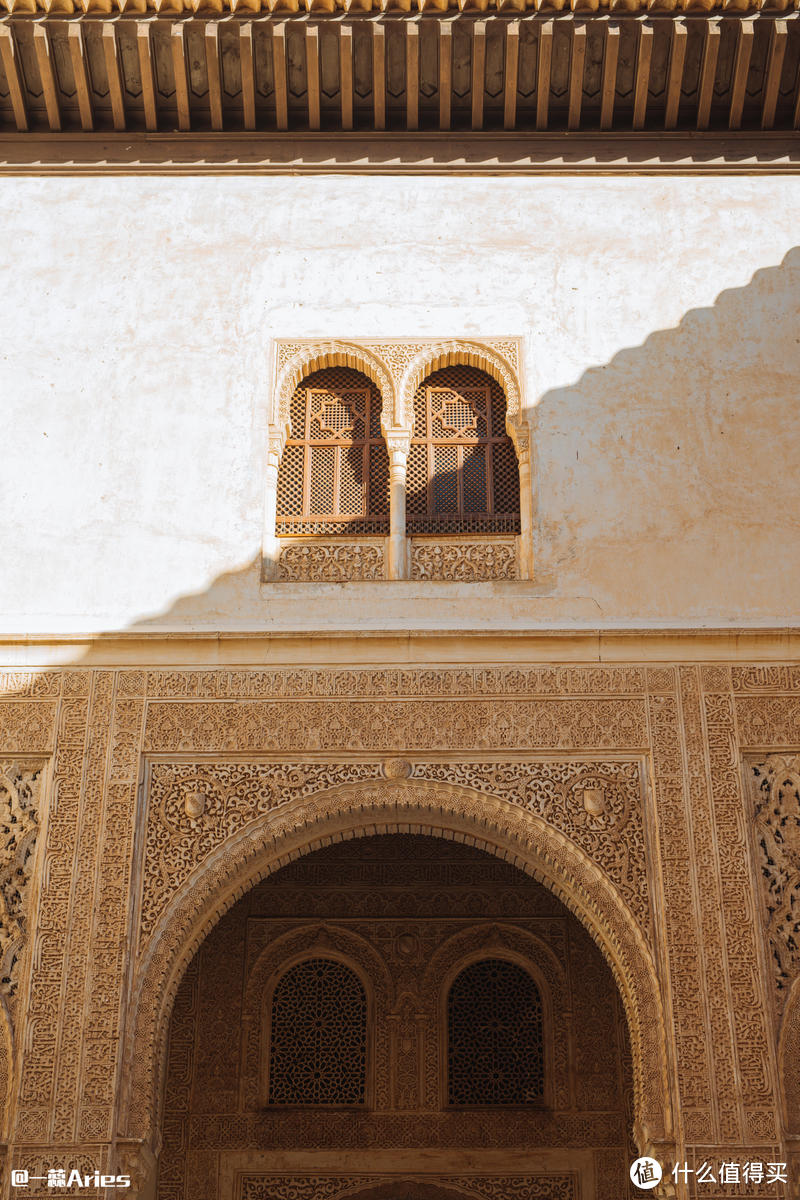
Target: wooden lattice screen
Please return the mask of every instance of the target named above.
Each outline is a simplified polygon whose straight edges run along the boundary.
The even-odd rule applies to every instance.
[[[484,371],[468,366],[452,366],[436,371],[423,380],[415,395],[413,434],[408,464],[407,503],[407,530],[408,534],[434,533],[519,533],[520,523],[519,476],[515,449],[505,430],[506,405],[502,387]]]
[[[521,1105],[540,1102],[544,1095],[543,1015],[541,997],[534,981],[519,965],[499,959],[484,959],[467,966],[454,980],[448,998],[448,1100],[451,1105]]]
[[[362,1105],[366,1098],[367,1003],[363,987],[352,970],[338,961],[316,958],[303,961],[290,968],[277,984],[272,1000],[269,1078],[269,1103],[274,1104],[305,1105]]]
[[[386,534],[389,530],[389,461],[380,426],[381,396],[367,376],[353,369],[334,367],[315,372],[304,379],[293,394],[290,410],[291,428],[279,467],[276,533],[280,536],[311,534]]]

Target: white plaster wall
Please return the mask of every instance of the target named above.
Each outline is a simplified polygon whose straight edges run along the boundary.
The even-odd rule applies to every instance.
[[[312,178],[1,179],[0,289],[3,299],[0,387],[2,422],[0,633],[167,628],[441,627],[462,628],[781,626],[800,623],[800,437],[797,417],[800,335],[800,178],[497,179],[316,177]],[[464,586],[389,584],[304,589],[258,583],[270,338],[281,336],[475,336],[525,335],[528,395],[535,427],[536,580],[525,584]]]

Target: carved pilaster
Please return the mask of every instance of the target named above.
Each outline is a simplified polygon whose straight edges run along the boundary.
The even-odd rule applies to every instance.
[[[276,517],[278,470],[288,434],[288,425],[269,425],[265,474],[265,491],[264,532],[262,548],[262,576],[265,580],[275,578],[279,553],[279,544],[276,535]]]
[[[518,567],[519,577],[524,579],[531,578],[533,573],[532,526],[532,489],[531,436],[530,427],[521,412],[513,415],[509,412],[506,422],[507,432],[513,443],[518,461],[520,488],[520,532],[518,540]]]
[[[15,1007],[18,993],[20,965],[27,934],[28,894],[39,823],[38,815],[40,767],[26,767],[14,762],[0,763],[0,993],[4,995],[12,1011]]]

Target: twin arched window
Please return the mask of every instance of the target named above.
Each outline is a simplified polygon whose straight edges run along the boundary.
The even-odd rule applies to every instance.
[[[362,1106],[367,1098],[368,1005],[364,987],[353,969],[335,959],[311,958],[292,966],[279,978],[272,996],[270,1019],[268,1103],[282,1105]],[[540,992],[533,978],[521,966],[503,959],[482,959],[465,967],[454,979],[447,996],[447,1103],[454,1107],[508,1105],[515,1106],[541,1103],[545,1094],[543,1010]]]
[[[519,533],[520,522],[519,474],[515,450],[505,430],[506,402],[502,387],[485,372],[470,366],[450,366],[431,373],[416,391],[406,490],[407,534]],[[276,532],[278,536],[314,535],[377,535],[389,533],[389,459],[381,431],[381,396],[369,377],[354,369],[334,367],[314,372],[301,381],[291,400],[289,434],[278,472]]]

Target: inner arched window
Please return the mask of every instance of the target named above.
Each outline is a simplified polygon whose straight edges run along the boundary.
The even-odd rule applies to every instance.
[[[545,1093],[542,1000],[536,983],[523,968],[506,960],[484,959],[467,966],[455,979],[449,991],[447,1006],[448,1040],[448,1103],[459,1106],[522,1105],[541,1103]]]
[[[439,369],[424,379],[415,393],[413,432],[408,463],[407,486],[407,534],[444,533],[518,533],[520,525],[520,499],[518,466],[514,447],[505,430],[506,400],[500,383],[478,368],[458,365]]]
[[[380,425],[381,396],[369,377],[354,369],[335,367],[316,371],[303,379],[293,394],[290,407],[290,430],[278,471],[276,532],[278,536],[384,534],[389,532],[389,460]]]
[[[363,1105],[366,1099],[367,1001],[363,986],[355,972],[339,961],[313,957],[288,969],[277,982],[272,997],[270,1029],[268,1098],[270,1104],[344,1106]]]

